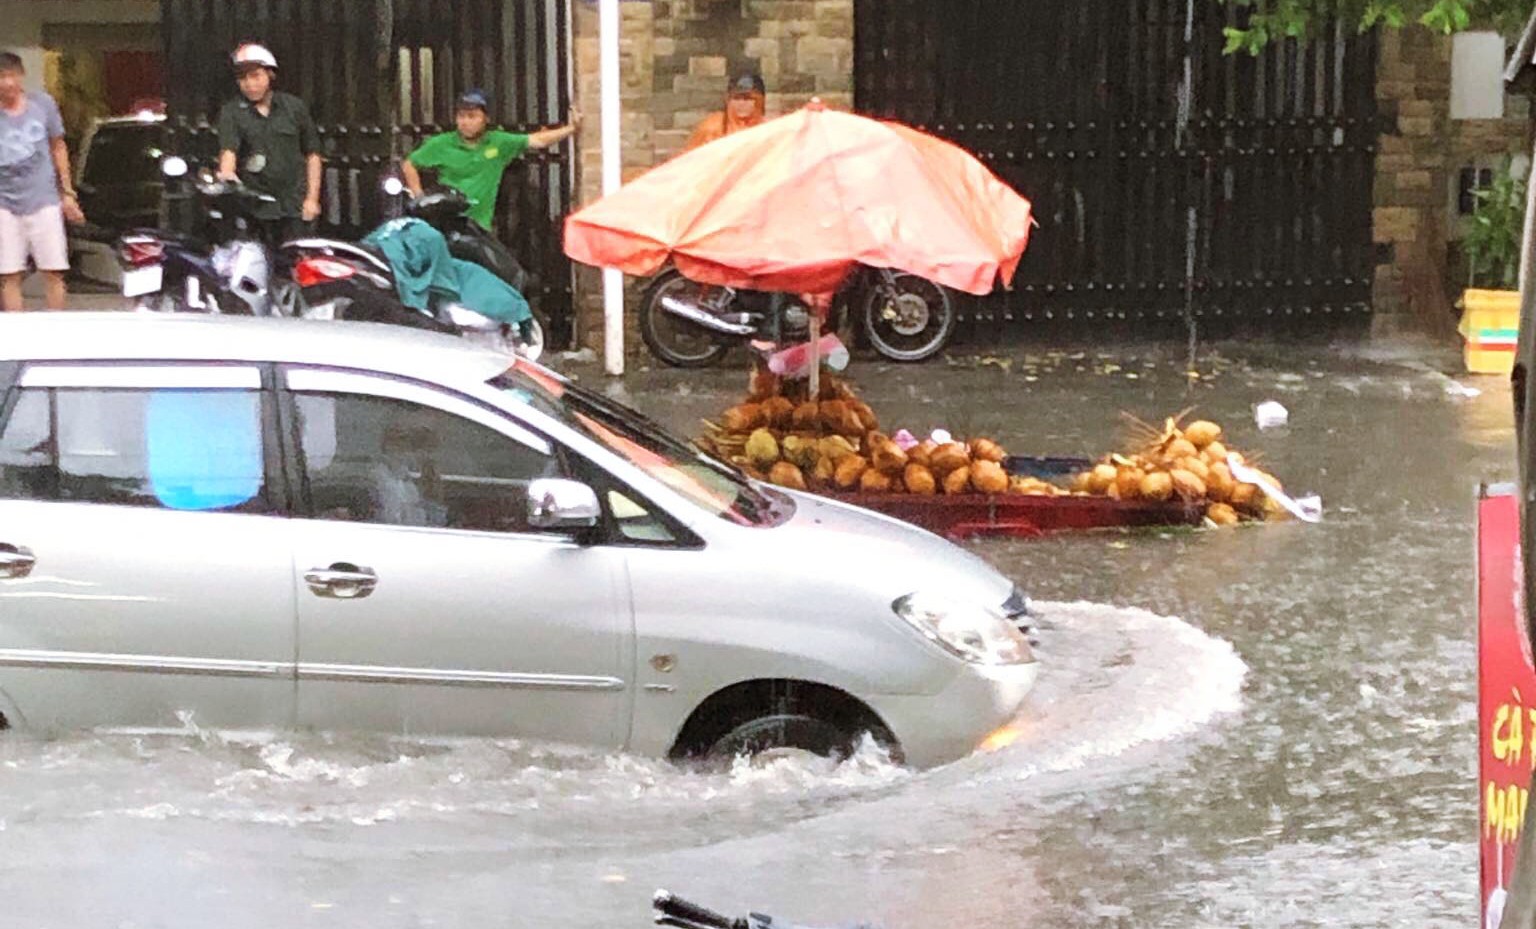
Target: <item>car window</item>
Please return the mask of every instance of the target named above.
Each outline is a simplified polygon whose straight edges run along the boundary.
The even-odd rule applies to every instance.
[[[783,523],[794,511],[789,497],[759,489],[739,473],[705,455],[696,448],[674,438],[641,414],[535,366],[517,365],[489,381],[492,387],[589,437],[714,516],[744,526],[770,527]]]
[[[474,421],[405,400],[346,393],[295,393],[309,512],[315,518],[401,526],[506,532],[528,532],[527,489],[531,480],[564,475],[558,457],[545,450],[532,448]]]
[[[101,127],[93,137],[86,161],[84,182],[91,185],[107,186],[111,185],[156,183],[161,181],[160,159],[164,156],[164,129],[158,124],[141,125],[117,125]]]
[[[157,507],[176,510],[262,512],[268,509],[261,427],[261,396],[256,390],[23,388],[0,434],[0,498]]]
[[[608,508],[618,535],[629,541],[645,543],[672,543],[676,541],[676,537],[666,524],[645,506],[619,490],[610,490],[607,494]]]

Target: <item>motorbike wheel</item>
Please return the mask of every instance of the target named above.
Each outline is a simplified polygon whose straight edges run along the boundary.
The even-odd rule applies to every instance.
[[[888,282],[878,277],[861,295],[858,310],[858,317],[870,342],[879,354],[893,361],[916,362],[931,358],[944,348],[952,337],[956,324],[956,313],[951,293],[941,286],[915,275],[895,271]]]
[[[304,318],[306,307],[302,288],[296,283],[290,280],[277,280],[270,287],[270,311],[272,316],[291,318]]]
[[[712,332],[666,311],[661,305],[662,298],[669,296],[697,296],[703,287],[689,280],[675,270],[667,270],[657,277],[646,288],[640,304],[639,325],[641,336],[652,355],[669,366],[685,368],[708,367],[718,362],[729,350],[729,345]]]
[[[190,306],[180,292],[163,290],[137,298],[134,304],[134,311],[165,314],[178,313],[217,314],[223,313],[216,296],[207,293],[203,296],[206,306],[202,307]]]
[[[546,349],[549,327],[547,322],[538,311],[534,311],[530,331],[530,337],[526,340],[513,336],[516,342],[516,351],[518,356],[532,362],[539,362],[543,357]]]

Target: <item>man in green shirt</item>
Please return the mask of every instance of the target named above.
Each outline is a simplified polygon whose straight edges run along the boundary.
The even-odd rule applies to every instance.
[[[568,125],[526,134],[489,129],[488,96],[477,88],[459,96],[455,110],[456,131],[438,134],[425,140],[402,164],[403,181],[414,197],[424,193],[418,169],[435,169],[442,184],[461,191],[471,202],[469,216],[487,230],[491,227],[502,177],[507,167],[530,149],[545,149],[557,144],[576,132],[580,124],[580,113],[573,107]]]

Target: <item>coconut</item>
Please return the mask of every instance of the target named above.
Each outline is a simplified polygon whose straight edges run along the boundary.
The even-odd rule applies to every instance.
[[[910,462],[927,467],[931,466],[931,457],[938,445],[929,438],[906,451]]]
[[[1110,486],[1117,480],[1118,472],[1114,464],[1102,463],[1094,467],[1090,474],[1087,488],[1091,493],[1100,494],[1105,494]]]
[[[803,431],[813,431],[818,429],[821,423],[819,403],[811,400],[801,404],[794,409],[791,420],[793,429]]]
[[[970,488],[971,468],[967,465],[958,468],[946,474],[942,480],[942,486],[945,494],[953,495],[966,494]]]
[[[1219,441],[1213,441],[1202,450],[1201,456],[1208,464],[1225,463],[1228,451],[1225,445]]]
[[[877,433],[871,439],[869,446],[872,466],[878,470],[893,475],[904,469],[908,462],[908,455],[893,440]]]
[[[1230,502],[1231,496],[1236,484],[1228,466],[1223,462],[1210,465],[1207,483],[1207,494],[1211,500],[1219,502]]]
[[[1113,486],[1117,489],[1119,499],[1132,500],[1140,496],[1140,486],[1147,473],[1132,465],[1118,467],[1116,479]]]
[[[785,429],[791,426],[793,414],[795,407],[791,401],[781,396],[774,396],[762,402],[761,409],[764,421],[769,425],[781,429]]]
[[[1138,496],[1147,500],[1159,502],[1168,500],[1171,496],[1173,491],[1173,484],[1171,476],[1165,472],[1149,472],[1142,478]]]
[[[745,454],[752,463],[761,470],[767,470],[780,456],[779,444],[771,432],[765,428],[759,428],[750,435],[745,445]]]
[[[1244,510],[1253,510],[1263,497],[1257,485],[1246,483],[1236,483],[1229,494],[1228,502],[1236,508]]]
[[[903,484],[910,493],[921,496],[934,495],[937,491],[937,481],[931,470],[921,464],[909,463],[903,471]]]
[[[860,455],[847,455],[837,462],[834,473],[834,481],[839,488],[850,489],[858,484],[862,475],[868,468],[868,462]]]
[[[746,434],[764,423],[762,407],[758,404],[752,403],[744,403],[727,409],[723,414],[721,425],[727,433]]]
[[[997,442],[986,438],[978,438],[970,441],[969,448],[973,460],[983,460],[991,462],[1000,463],[1006,459],[1006,452]]]
[[[962,443],[952,442],[941,445],[935,449],[930,457],[930,466],[936,475],[943,476],[969,464],[970,460],[967,448]]]
[[[857,417],[861,423],[864,431],[869,432],[879,430],[879,424],[878,419],[871,407],[861,400],[851,400],[850,409]]]
[[[1191,441],[1181,437],[1170,440],[1164,445],[1162,453],[1164,460],[1171,462],[1176,462],[1187,457],[1197,456],[1198,451]]]
[[[1199,456],[1190,456],[1183,459],[1176,464],[1177,468],[1189,471],[1203,481],[1208,481],[1210,473],[1209,467]]]
[[[1204,498],[1206,494],[1206,485],[1197,475],[1181,468],[1176,468],[1168,473],[1172,481],[1174,493],[1182,499],[1187,500],[1198,500]]]
[[[860,475],[859,484],[860,491],[866,493],[887,493],[892,492],[896,484],[892,477],[873,468],[869,468]]]
[[[971,467],[970,481],[977,491],[988,494],[1000,494],[1006,492],[1008,484],[1008,475],[1000,464],[994,461],[986,460],[980,460],[973,463]]]
[[[1193,423],[1183,429],[1184,438],[1190,442],[1198,449],[1202,449],[1219,439],[1222,433],[1222,428],[1213,422],[1201,420]]]
[[[773,465],[768,474],[768,481],[774,484],[799,490],[807,490],[804,474],[799,467],[788,461],[779,461]]]
[[[1209,505],[1204,516],[1216,525],[1221,527],[1237,525],[1240,519],[1236,511],[1228,504],[1217,502]]]
[[[1275,498],[1265,495],[1260,506],[1264,519],[1274,521],[1283,521],[1292,518],[1292,514]]]
[[[830,486],[834,483],[836,468],[836,462],[830,456],[819,456],[809,478],[810,485],[818,488]]]
[[[824,457],[831,459],[834,463],[849,455],[857,454],[858,449],[848,438],[840,435],[823,437],[817,443],[819,453]]]
[[[1090,491],[1088,490],[1092,477],[1092,471],[1084,471],[1073,475],[1070,486],[1072,493],[1085,494]]]

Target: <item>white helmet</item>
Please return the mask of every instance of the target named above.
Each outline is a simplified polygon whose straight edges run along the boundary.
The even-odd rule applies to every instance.
[[[250,43],[239,46],[232,55],[233,66],[238,70],[250,66],[260,66],[276,71],[278,66],[275,56],[266,48],[259,44]]]

